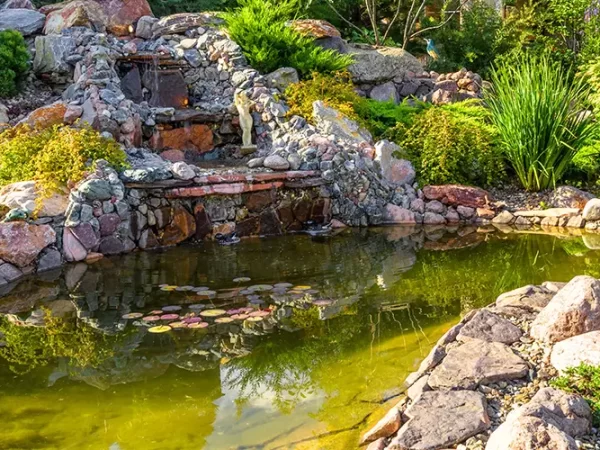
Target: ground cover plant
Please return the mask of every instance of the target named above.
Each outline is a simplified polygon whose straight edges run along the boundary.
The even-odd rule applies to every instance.
[[[86,173],[91,170],[97,160],[104,159],[118,170],[126,167],[126,155],[118,144],[113,140],[102,137],[97,131],[86,127],[79,129],[63,126],[57,126],[43,130],[33,130],[27,127],[15,127],[0,134],[0,186],[20,181],[35,180],[43,198],[62,188],[69,182],[75,183],[83,179]]]
[[[14,95],[17,91],[19,79],[26,73],[29,67],[29,62],[30,56],[23,36],[18,32],[14,30],[6,30],[0,32],[0,97],[6,97]]]
[[[597,125],[592,114],[586,113],[585,106],[590,90],[581,77],[573,81],[568,71],[544,56],[526,55],[520,59],[518,64],[504,63],[492,72],[493,89],[487,99],[492,115],[492,121],[498,131],[502,151],[522,186],[528,190],[538,191],[555,186],[564,176],[578,152],[584,147],[597,132]]]
[[[238,7],[224,14],[228,31],[232,39],[239,44],[251,65],[256,69],[264,73],[271,72],[281,67],[294,67],[302,77],[308,77],[314,71],[324,73],[342,70],[348,66],[352,60],[350,56],[339,53],[316,46],[312,38],[299,34],[285,23],[295,18],[299,10],[299,4],[297,0],[284,0],[280,1],[270,0],[240,0]]]
[[[580,366],[567,369],[563,375],[551,381],[551,384],[557,388],[569,392],[578,394],[585,398],[592,408],[594,423],[596,427],[600,426],[600,367],[586,364],[581,364]]]

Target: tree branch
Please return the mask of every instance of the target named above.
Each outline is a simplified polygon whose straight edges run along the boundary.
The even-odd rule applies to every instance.
[[[396,12],[394,16],[388,25],[383,37],[383,43],[385,44],[386,41],[388,37],[388,35],[391,30],[393,25],[399,16],[401,9],[402,0],[398,0]]]
[[[367,41],[369,40],[368,36],[364,31],[364,30],[354,24],[349,20],[344,17],[335,7],[333,4],[332,0],[327,0],[326,3],[335,14],[343,21],[352,28],[358,31]]]
[[[449,22],[462,8],[465,4],[469,2],[471,0],[464,0],[459,6],[457,10],[453,11],[445,21],[435,26],[425,28],[418,31],[410,35],[409,40],[413,39],[415,37],[428,31],[441,28],[443,26]]]

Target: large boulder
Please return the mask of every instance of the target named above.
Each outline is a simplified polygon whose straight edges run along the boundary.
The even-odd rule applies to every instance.
[[[19,31],[24,36],[29,36],[38,33],[43,29],[46,18],[46,16],[40,12],[29,9],[5,9],[0,11],[0,31],[11,29]]]
[[[405,224],[412,225],[416,224],[416,218],[414,212],[408,209],[403,208],[399,206],[390,203],[386,205],[383,216],[383,223],[388,224]]]
[[[551,291],[542,286],[529,285],[501,294],[496,300],[496,307],[501,309],[506,308],[510,308],[521,309],[528,312],[539,312],[545,308],[551,300],[555,293],[554,291]]]
[[[35,10],[36,8],[34,4],[33,4],[31,0],[7,0],[1,5],[0,9],[4,10],[7,9],[26,9]]]
[[[161,231],[158,238],[162,246],[167,246],[176,245],[192,237],[196,231],[196,224],[194,216],[189,213],[184,207],[180,206],[172,209],[172,219],[168,225]]]
[[[492,434],[486,446],[485,450],[524,450],[528,449],[561,450],[577,450],[576,442],[569,436],[557,428],[553,425],[549,424],[538,418],[534,417],[524,416],[515,420],[507,421],[500,425]]]
[[[434,391],[432,392],[425,392],[409,407],[405,413],[409,420],[400,430],[395,438],[391,440],[387,450],[402,450],[413,449],[430,450],[448,448],[488,429],[491,424],[486,409],[487,405],[485,398],[481,393],[469,391],[452,391],[446,392]]]
[[[359,126],[355,121],[351,120],[346,116],[337,110],[327,106],[321,101],[316,101],[313,105],[313,116],[319,131],[325,135],[333,135],[357,145],[371,144],[372,140],[371,134],[365,129]]]
[[[570,338],[557,343],[554,346],[551,353],[550,362],[554,368],[562,372],[569,368],[576,367],[583,363],[595,366],[600,366],[600,331],[593,331],[588,333]]]
[[[341,34],[335,26],[325,20],[305,19],[290,21],[288,25],[301,34],[312,38],[315,40],[315,44],[325,49],[337,50],[340,53],[347,53],[347,43],[342,39]]]
[[[574,278],[554,296],[548,305],[539,314],[531,325],[531,336],[541,341],[553,343],[591,331],[600,330],[600,281],[588,276],[579,276]]]
[[[213,13],[206,12],[204,13],[181,13],[163,17],[153,25],[153,37],[156,37],[169,34],[179,34],[191,29],[206,26],[218,26],[222,24],[223,20]]]
[[[445,204],[456,206],[460,205],[475,208],[483,208],[487,206],[491,198],[490,194],[481,188],[457,185],[442,185],[438,186],[424,186],[423,193],[427,200],[438,200]]]
[[[372,99],[383,102],[390,102],[398,103],[399,99],[397,89],[394,82],[390,81],[376,86],[370,91],[369,96]]]
[[[400,152],[400,147],[394,143],[387,140],[382,140],[375,145],[376,156],[374,160],[379,162],[383,177],[390,182],[399,185],[403,185],[405,184],[412,185],[416,177],[416,172],[411,162],[404,159],[399,159],[394,156],[394,153]]]
[[[76,43],[73,37],[60,35],[49,35],[47,36],[37,36],[35,42],[35,57],[33,63],[33,71],[39,74],[52,73],[68,73],[73,69],[66,61],[66,57],[73,54],[76,48]]]
[[[468,341],[474,339],[478,339],[490,342],[500,342],[506,344],[511,344],[519,340],[522,335],[522,331],[508,320],[500,317],[485,309],[477,312],[473,318],[464,325],[457,337],[458,341]]]
[[[600,199],[594,198],[587,202],[583,211],[583,218],[587,221],[596,221],[600,220]]]
[[[37,204],[38,194],[34,180],[10,184],[0,190],[0,204],[12,209],[17,208],[25,210],[32,216],[36,212],[39,217],[49,217],[61,215],[65,212],[69,202],[68,195],[56,193],[48,198],[41,199],[41,205],[39,209]]]
[[[561,186],[553,191],[550,200],[552,207],[557,208],[571,208],[584,209],[589,200],[595,198],[593,194],[581,190],[571,186]]]
[[[397,48],[384,47],[376,48],[369,46],[349,46],[348,51],[354,59],[354,63],[350,65],[348,69],[352,76],[354,82],[358,84],[365,83],[380,83],[390,81],[397,77],[402,77],[408,72],[412,72],[419,73],[423,72],[423,66],[415,57],[404,50]]]
[[[34,225],[23,222],[11,222],[7,223],[0,223],[0,259],[20,267],[25,267],[33,263],[41,252],[50,245],[56,242],[56,234],[52,227],[48,225]]]
[[[65,4],[54,5],[45,8],[47,15],[44,30],[44,34],[60,34],[62,30],[74,27],[86,27],[99,32],[104,32],[106,28],[107,18],[103,9],[97,1],[91,0],[76,0]]]
[[[45,129],[50,128],[56,125],[60,125],[64,123],[64,118],[67,111],[67,105],[61,102],[57,102],[55,103],[43,106],[31,112],[26,118],[21,121],[21,124],[25,124],[34,129]]]
[[[432,372],[427,383],[434,389],[474,389],[480,384],[522,378],[527,375],[529,368],[526,362],[518,356],[506,345],[498,342],[487,342],[479,340],[471,340],[461,346],[451,349],[441,363]]]

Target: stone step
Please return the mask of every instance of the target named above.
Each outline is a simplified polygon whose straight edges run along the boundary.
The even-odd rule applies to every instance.
[[[195,178],[194,181],[199,185],[207,185],[229,183],[247,182],[248,183],[257,183],[273,181],[296,180],[308,178],[312,178],[320,176],[320,171],[284,171],[282,172],[270,172],[248,173],[229,173],[210,175]]]

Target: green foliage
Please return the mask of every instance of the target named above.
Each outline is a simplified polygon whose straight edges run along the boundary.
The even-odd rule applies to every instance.
[[[62,188],[70,181],[75,183],[81,180],[97,160],[104,159],[117,169],[126,167],[126,155],[115,141],[105,138],[90,128],[78,129],[62,126],[36,131],[26,127],[15,127],[0,134],[0,186],[20,181],[36,180],[43,198]]]
[[[230,7],[235,6],[235,0],[149,0],[149,3],[155,16],[160,17],[178,13],[187,12],[216,11],[222,11]]]
[[[569,171],[569,179],[573,177],[584,181],[598,184],[600,181],[600,141],[594,140],[580,149],[572,160],[572,166]]]
[[[579,394],[587,400],[592,409],[595,427],[600,426],[600,367],[586,364],[581,364],[580,366],[567,369],[563,376],[557,378],[551,381],[551,385],[559,389],[569,392]]]
[[[447,25],[433,31],[430,36],[435,42],[441,56],[439,60],[430,62],[430,69],[440,72],[456,71],[463,67],[485,76],[492,64],[497,54],[501,49],[497,48],[497,39],[502,27],[502,19],[495,9],[491,7],[483,0],[477,0],[463,13],[461,22],[457,18]],[[432,18],[426,20],[424,26],[432,26],[439,25],[440,21]]]
[[[529,190],[540,190],[552,187],[563,178],[576,154],[594,134],[596,126],[591,115],[581,113],[589,90],[580,79],[572,82],[565,70],[545,57],[540,58],[527,54],[516,65],[507,63],[492,72],[492,81],[495,89],[489,96],[488,100],[494,123],[498,130],[503,151],[523,187]]]
[[[30,56],[23,36],[18,32],[14,30],[6,30],[0,32],[0,97],[6,97],[14,95],[17,91],[17,85],[20,80],[28,69]]]
[[[399,123],[408,124],[411,117],[420,109],[405,103],[398,105],[392,102],[381,102],[370,99],[366,99],[357,94],[349,73],[345,72],[339,72],[332,75],[313,73],[312,78],[289,86],[285,93],[290,110],[289,115],[299,115],[311,121],[314,101],[321,100],[328,106],[338,110],[350,118],[357,121],[377,138],[384,136],[390,128],[395,126]]]
[[[428,107],[414,117],[410,126],[400,124],[390,131],[390,137],[402,147],[405,157],[412,161],[423,184],[439,184],[454,183],[484,186],[495,184],[504,177],[504,165],[502,155],[497,146],[497,134],[495,128],[491,125],[488,111],[475,100],[451,105],[436,107]]]
[[[258,70],[266,73],[271,72],[281,67],[292,67],[298,70],[302,77],[307,77],[313,72],[333,72],[345,69],[351,62],[351,58],[331,50],[325,50],[315,45],[311,38],[303,36],[286,25],[287,21],[294,19],[298,9],[298,0],[284,0],[280,1],[270,0],[240,0],[238,8],[224,14],[230,36],[236,42],[240,45],[251,65]]]

